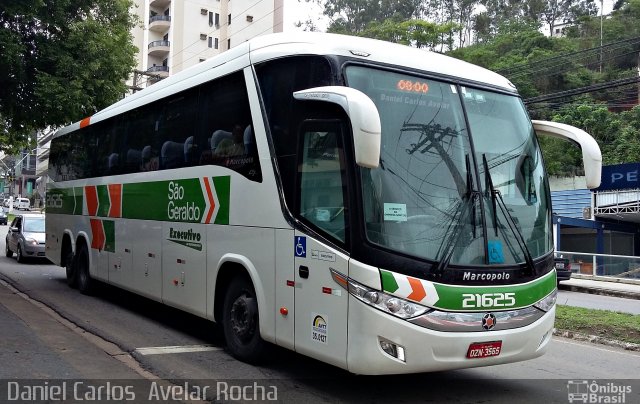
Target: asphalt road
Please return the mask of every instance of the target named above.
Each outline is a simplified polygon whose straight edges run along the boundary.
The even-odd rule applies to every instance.
[[[237,385],[255,381],[277,389],[278,401],[287,403],[362,402],[457,402],[513,403],[568,402],[569,380],[586,380],[604,385],[606,380],[633,388],[625,402],[640,403],[640,353],[554,338],[546,355],[531,361],[498,366],[445,372],[391,376],[357,376],[286,350],[275,349],[273,360],[264,366],[252,366],[235,360],[225,353],[223,343],[215,326],[203,320],[114,288],[103,287],[96,296],[84,296],[66,286],[63,269],[39,260],[20,265],[12,258],[0,256],[0,278],[27,296],[21,297],[0,284],[0,393],[3,379],[38,378],[138,379],[155,377],[178,384],[187,380],[199,386],[221,381]],[[144,347],[175,347],[207,349],[192,352],[148,354]],[[233,401],[231,397],[219,397],[209,389],[206,398],[221,401]],[[5,226],[0,226],[0,248],[4,248]],[[591,295],[595,299],[604,297]]]
[[[607,310],[638,315],[640,315],[640,300],[617,297],[567,291],[560,290],[558,293],[557,303],[563,305],[595,309]]]

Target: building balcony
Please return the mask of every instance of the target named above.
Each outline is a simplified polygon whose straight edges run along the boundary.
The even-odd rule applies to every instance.
[[[170,50],[170,42],[168,41],[162,40],[158,40],[156,41],[150,42],[148,46],[148,53],[149,55],[158,56],[163,55],[169,52]]]
[[[171,2],[171,0],[150,0],[149,4],[152,8],[153,7],[161,9],[166,9],[169,5]]]
[[[164,32],[170,28],[171,24],[171,16],[165,15],[157,15],[149,18],[149,30],[157,32]]]
[[[164,66],[160,65],[162,66],[153,66],[148,68],[147,71],[149,73],[153,73],[160,77],[164,78],[169,76],[169,68],[168,66]]]

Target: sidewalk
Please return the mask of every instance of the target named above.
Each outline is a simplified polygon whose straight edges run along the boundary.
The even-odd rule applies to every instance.
[[[623,279],[587,276],[577,274],[573,274],[570,280],[560,282],[559,289],[564,290],[568,290],[578,292],[627,298],[640,300],[640,280],[628,279]]]

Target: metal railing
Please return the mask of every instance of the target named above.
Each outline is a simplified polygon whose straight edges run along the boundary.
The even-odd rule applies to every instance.
[[[150,17],[149,21],[149,25],[150,24],[157,21],[166,21],[170,22],[171,20],[171,16],[167,15],[158,15]]]
[[[159,66],[152,66],[147,69],[147,72],[169,72],[169,68],[170,67],[161,65]]]
[[[556,256],[560,255],[565,258],[569,258],[571,266],[571,271],[578,274],[628,279],[640,279],[640,257],[630,256],[600,254],[560,251],[556,251]]]
[[[170,46],[170,41],[162,40],[157,40],[150,43],[149,42],[148,48],[159,47],[161,46],[168,47]]]

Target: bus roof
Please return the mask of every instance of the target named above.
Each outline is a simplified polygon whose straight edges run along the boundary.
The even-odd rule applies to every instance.
[[[209,79],[207,74],[203,74],[210,71],[215,67],[223,65],[248,54],[252,63],[258,63],[267,60],[290,55],[340,55],[368,61],[400,66],[487,85],[515,93],[515,87],[504,77],[487,69],[438,53],[373,39],[325,33],[295,32],[297,33],[278,33],[256,37],[214,57],[171,76],[98,112],[91,117],[91,124],[156,100],[158,95],[182,91]],[[79,128],[84,124],[83,120],[61,129],[55,137]],[[208,77],[195,81],[191,79],[201,74]]]

